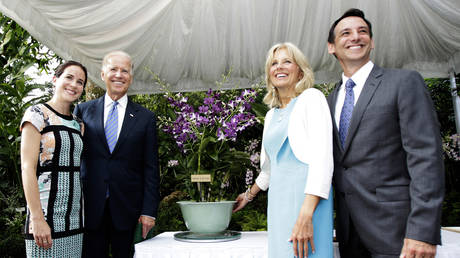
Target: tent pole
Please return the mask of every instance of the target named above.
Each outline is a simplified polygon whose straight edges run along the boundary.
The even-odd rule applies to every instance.
[[[460,134],[460,96],[458,95],[458,91],[456,85],[455,73],[453,68],[452,67],[449,71],[450,80],[452,95],[453,104],[455,117],[456,129],[458,134]]]

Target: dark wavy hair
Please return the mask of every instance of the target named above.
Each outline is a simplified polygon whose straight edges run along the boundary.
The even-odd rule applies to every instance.
[[[334,43],[335,35],[335,31],[334,33],[335,28],[340,21],[345,18],[350,17],[359,17],[363,19],[366,23],[369,29],[369,34],[371,39],[372,37],[372,26],[370,22],[365,18],[364,12],[359,9],[353,8],[348,10],[339,18],[332,24],[330,29],[329,32],[328,38],[328,42],[332,44]]]
[[[67,67],[72,66],[76,66],[80,67],[83,71],[85,75],[85,78],[83,86],[85,87],[87,82],[87,70],[85,66],[78,62],[77,61],[69,60],[59,65],[55,70],[55,76],[59,78],[64,72]]]

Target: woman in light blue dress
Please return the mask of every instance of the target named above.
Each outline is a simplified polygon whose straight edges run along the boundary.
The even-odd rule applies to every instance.
[[[297,47],[290,43],[282,43],[274,46],[269,50],[266,65],[266,82],[268,92],[263,101],[272,109],[266,115],[262,142],[261,161],[261,172],[253,186],[238,196],[234,211],[238,211],[254,198],[259,191],[268,189],[268,239],[269,257],[275,258],[286,257],[319,257],[324,258],[333,257],[333,206],[331,185],[333,168],[332,137],[332,124],[329,109],[324,95],[319,91],[313,88],[313,73],[305,57]]]

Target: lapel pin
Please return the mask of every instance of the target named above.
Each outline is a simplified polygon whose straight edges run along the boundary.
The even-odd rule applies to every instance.
[[[134,115],[130,113],[129,115],[132,117],[134,117]]]

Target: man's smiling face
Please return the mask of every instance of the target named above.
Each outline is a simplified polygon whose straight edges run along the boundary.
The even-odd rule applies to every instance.
[[[370,60],[370,53],[374,46],[374,42],[370,35],[369,28],[365,21],[361,17],[351,16],[343,19],[338,23],[334,30],[335,37],[334,39],[334,43],[328,43],[328,50],[330,54],[335,54],[339,61],[346,65],[351,63],[364,65],[366,63]]]
[[[107,63],[104,67],[101,73],[101,79],[105,82],[108,94],[112,99],[116,100],[120,98],[125,95],[128,89],[131,84],[133,79],[132,72],[132,67],[130,59],[128,57],[121,55],[113,55],[108,58]]]

